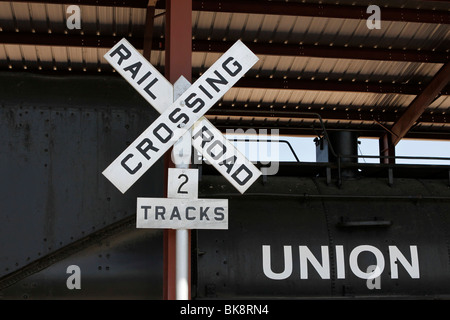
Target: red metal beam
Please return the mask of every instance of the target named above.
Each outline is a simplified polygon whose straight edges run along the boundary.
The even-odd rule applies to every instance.
[[[14,0],[14,2],[29,3],[36,3],[55,4],[72,5],[95,6],[120,7],[133,8],[143,8],[141,9],[147,8],[148,4],[148,0]],[[12,2],[5,0],[0,0],[0,2]]]
[[[244,42],[255,54],[283,56],[300,56],[330,58],[351,59],[374,60],[399,61],[440,63],[444,63],[450,60],[450,53],[444,52],[409,50],[384,49],[378,48],[362,48],[334,46],[294,44],[266,43]],[[224,52],[232,45],[232,41],[219,41],[197,40],[193,40],[193,51],[208,52]]]
[[[194,11],[231,12],[257,14],[268,14],[298,16],[302,16],[366,20],[371,14],[366,13],[367,6],[359,5],[351,5],[315,3],[307,3],[280,1],[258,0],[260,1],[242,0],[192,0],[192,7]],[[391,7],[381,7],[381,18],[385,21],[398,21],[428,23],[450,24],[450,12],[442,10],[416,9]],[[127,1],[123,0],[119,1],[115,0],[56,0],[52,1],[26,0],[15,0],[15,2],[22,2],[64,4],[70,5],[74,4],[92,6],[107,6],[118,7],[147,8],[147,0],[133,0]],[[156,8],[162,9],[166,8],[165,1],[159,0]],[[4,0],[0,0],[0,2],[11,2]]]
[[[245,43],[255,54],[264,55],[289,56],[298,56],[328,58],[372,60],[389,61],[419,62],[428,63],[444,63],[450,60],[450,53],[422,50],[404,50],[373,48],[362,48],[315,45],[282,44],[272,43],[259,43],[247,42]],[[9,44],[38,45],[74,47],[112,48],[120,39],[120,37],[106,36],[72,34],[66,35],[58,34],[54,34],[14,32],[0,32],[0,43]],[[224,52],[234,43],[231,41],[219,41],[197,40],[192,40],[192,52]],[[140,37],[132,37],[127,39],[138,49],[145,49],[142,44],[151,45],[151,50],[165,50],[165,40],[160,38],[151,41],[150,30],[146,30],[152,26],[147,24],[144,39]],[[149,7],[147,14],[153,17],[154,11],[154,7]]]
[[[392,137],[392,144],[395,146],[408,132],[415,123],[436,97],[438,95],[444,90],[450,80],[450,63],[446,63],[437,73],[429,84],[424,89],[413,101],[400,118],[394,125],[391,130],[395,134]]]
[[[193,0],[193,9],[200,11],[225,12],[232,12],[258,14],[268,14],[298,16],[351,19],[366,20],[372,13],[366,13],[367,6],[357,5],[341,5],[318,3],[308,3],[262,0],[258,1],[242,0],[229,0],[225,1],[217,0],[210,0],[206,1],[198,0]],[[431,23],[450,24],[450,12],[434,10],[387,7],[381,7],[381,19],[385,21],[397,21],[412,22]]]
[[[379,142],[379,152],[380,156],[387,157],[391,157],[395,156],[395,145],[392,144],[391,134],[385,134],[380,137]],[[395,162],[395,158],[380,158],[380,163],[389,164],[389,163],[394,164]]]
[[[303,119],[312,117],[305,114],[305,112],[316,113],[320,114],[323,119],[332,120],[340,120],[362,122],[360,121],[382,123],[394,123],[401,117],[401,112],[395,112],[394,110],[402,110],[403,108],[396,108],[390,107],[383,111],[380,107],[374,106],[361,106],[363,107],[354,106],[350,107],[346,110],[341,106],[326,105],[322,106],[297,105],[265,104],[266,105],[256,104],[234,104],[221,102],[220,105],[215,106],[206,113],[211,116],[233,116],[252,117],[280,118]],[[417,119],[421,123],[432,123],[438,125],[443,124],[450,125],[450,114],[439,112],[425,112]]]
[[[288,78],[284,79],[285,78],[251,77],[245,77],[238,81],[235,87],[248,88],[280,89],[299,90],[335,91],[356,92],[389,93],[416,95],[424,90],[425,86],[410,84],[395,84],[389,83],[357,82],[329,80],[330,81],[320,80],[309,80]],[[441,95],[450,95],[450,86],[446,86],[441,91]]]
[[[149,0],[148,5],[146,9],[146,20],[144,29],[143,50],[143,55],[149,62],[151,57],[151,52],[153,48],[153,29],[154,23],[155,5],[157,1],[158,0]]]
[[[192,47],[191,43],[192,35],[192,4],[191,0],[166,0],[167,7],[166,14],[166,38],[165,63],[165,77],[173,84],[180,76],[184,76],[187,80],[192,81],[192,67],[191,63],[192,57]],[[176,230],[164,230],[164,272],[163,285],[164,289],[163,296],[166,300],[176,300]],[[165,158],[165,173],[167,182],[167,169],[174,166],[171,160],[171,152],[167,152]],[[190,231],[189,234],[189,252],[188,256],[190,257]],[[189,299],[191,294],[190,289],[190,276],[189,279]],[[189,258],[189,266],[191,265]]]

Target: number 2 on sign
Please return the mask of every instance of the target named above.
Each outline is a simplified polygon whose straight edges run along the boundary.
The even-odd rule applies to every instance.
[[[180,174],[178,177],[178,179],[182,178],[186,179],[179,185],[179,187],[177,191],[178,194],[188,194],[188,191],[180,189],[187,183],[188,183],[189,179],[187,175],[185,174]]]
[[[173,168],[169,168],[168,179],[168,198],[183,198],[198,199],[198,169],[187,169]]]

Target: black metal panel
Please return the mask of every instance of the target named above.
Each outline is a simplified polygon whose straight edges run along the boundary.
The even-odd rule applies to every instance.
[[[53,264],[47,268],[20,281],[0,292],[0,299],[118,299],[162,299],[162,275],[163,271],[162,260],[162,231],[152,230],[136,230],[134,226],[116,235],[95,243],[81,251]],[[80,289],[68,288],[66,282],[73,273],[68,271],[68,267],[76,264],[80,269]]]
[[[161,196],[163,192],[163,170],[162,161],[157,162],[125,195],[117,190],[101,173],[155,118],[157,114],[126,82],[115,77],[52,77],[7,73],[0,75],[0,244],[0,278],[58,250],[63,250],[66,246],[126,217],[134,216],[137,196]]]
[[[197,298],[241,298],[256,297],[279,298],[332,297],[441,297],[450,295],[449,219],[450,195],[446,180],[395,179],[391,187],[386,178],[366,178],[346,180],[340,189],[333,184],[326,185],[326,178],[284,177],[270,177],[264,185],[260,180],[243,196],[234,193],[223,179],[217,176],[203,176],[200,197],[229,198],[229,231],[197,230],[197,272],[195,292]],[[369,289],[367,281],[356,276],[350,266],[349,259],[350,253],[356,248],[364,245],[372,246],[381,251],[385,266],[380,278],[380,289]],[[300,279],[300,269],[299,246],[306,246],[322,264],[321,245],[329,249],[330,279],[323,279],[308,261],[308,279]],[[413,279],[398,260],[398,279],[393,279],[388,246],[396,246],[411,264],[410,246],[417,246],[420,275],[419,279]],[[285,269],[283,246],[291,246],[293,266],[292,273],[283,280],[273,280],[263,273],[262,245],[270,245],[272,272],[281,272]],[[376,264],[375,255],[365,251],[358,255],[357,265],[364,273],[370,265]],[[337,262],[336,246],[343,246],[345,278],[338,278],[338,269],[342,271],[342,265]]]

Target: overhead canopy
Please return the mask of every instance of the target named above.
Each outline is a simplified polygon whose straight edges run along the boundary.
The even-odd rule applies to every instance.
[[[443,1],[377,1],[381,11],[381,29],[369,29],[366,22],[373,12],[367,13],[367,8],[374,1],[256,1],[229,0],[225,1],[193,1],[192,77],[194,81],[227,49],[238,39],[244,41],[261,59],[206,115],[218,128],[279,128],[281,133],[298,134],[314,134],[321,131],[317,113],[323,118],[327,130],[341,129],[357,130],[364,136],[381,136],[396,130],[402,122],[401,137],[418,137],[434,139],[450,139],[450,86],[448,82],[448,68],[450,45],[450,2]],[[19,1],[13,2],[0,0],[0,70],[11,72],[33,72],[53,75],[114,73],[103,56],[116,42],[125,37],[142,52],[146,48],[146,55],[154,66],[163,71],[164,67],[165,29],[165,1],[98,1],[88,0],[66,1]],[[66,7],[78,4],[81,10],[81,29],[68,30]],[[400,120],[407,109],[410,121]],[[438,90],[430,90],[430,83],[438,84]],[[444,76],[437,77],[441,69]]]

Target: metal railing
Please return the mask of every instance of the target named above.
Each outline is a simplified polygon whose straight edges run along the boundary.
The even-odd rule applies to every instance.
[[[393,156],[371,155],[345,155],[336,153],[332,145],[330,140],[322,118],[319,113],[302,112],[298,112],[297,115],[305,115],[312,116],[316,117],[319,121],[323,134],[323,138],[326,139],[328,145],[328,149],[333,156],[336,160],[337,165],[338,181],[338,186],[342,186],[342,158],[358,158],[379,159],[381,164],[381,159],[395,159],[422,160],[430,160],[449,161],[449,165],[442,164],[442,166],[449,166],[449,181],[450,179],[450,157],[442,157],[420,156]],[[297,163],[300,163],[300,160],[292,146],[289,141],[285,140],[275,139],[236,139],[230,138],[230,140],[238,142],[274,142],[285,143],[288,147],[293,155]]]

